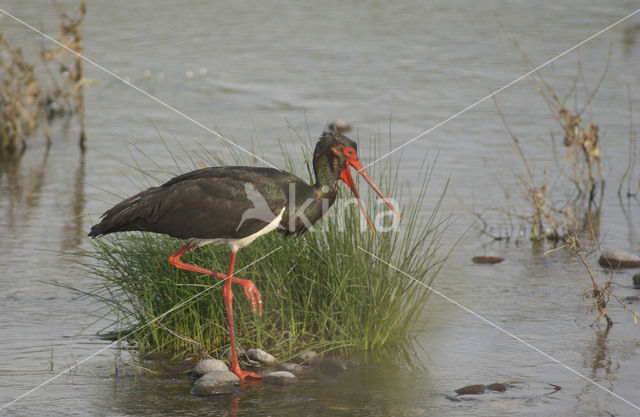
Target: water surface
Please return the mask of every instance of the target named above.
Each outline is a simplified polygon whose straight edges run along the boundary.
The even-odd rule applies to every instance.
[[[420,2],[326,2],[315,4],[286,1],[271,3],[194,1],[186,5],[170,1],[90,2],[84,27],[86,55],[139,87],[278,166],[283,165],[278,143],[300,156],[299,135],[316,138],[328,120],[345,119],[353,125],[365,161],[368,141],[377,134],[385,138],[382,153],[402,144],[528,71],[509,37],[513,36],[537,66],[634,10],[635,2],[542,1],[456,1]],[[4,404],[107,345],[93,335],[99,328],[92,313],[99,307],[47,282],[52,280],[86,289],[93,283],[79,265],[77,252],[90,248],[84,234],[104,210],[121,198],[194,166],[187,156],[175,162],[171,154],[197,156],[200,146],[226,159],[231,151],[218,138],[88,64],[85,75],[98,83],[86,89],[88,152],[83,158],[77,147],[75,123],[52,125],[54,146],[47,152],[41,134],[30,139],[27,152],[19,162],[0,165],[0,301],[3,317],[0,326],[0,402]],[[634,415],[632,407],[435,295],[426,310],[427,330],[416,337],[414,366],[365,365],[338,377],[312,376],[291,387],[253,386],[237,398],[191,398],[188,378],[113,376],[114,353],[110,350],[10,406],[14,415],[42,415],[43,410],[66,415],[227,415],[235,406],[238,415],[564,415],[585,416]],[[629,315],[612,305],[615,326],[608,336],[588,326],[594,318],[581,294],[590,285],[582,267],[562,250],[544,256],[544,248],[493,243],[472,231],[458,245],[434,287],[631,402],[638,404],[639,334]],[[459,217],[446,235],[445,246],[450,247],[469,226],[460,199],[479,210],[496,207],[504,200],[500,183],[512,184],[521,164],[490,99],[389,157],[400,168],[405,191],[389,193],[400,202],[412,193],[411,183],[425,157],[438,160],[425,213],[429,212],[447,181],[451,180],[445,211]],[[603,244],[638,253],[638,202],[620,206],[615,192],[627,162],[629,129],[627,85],[635,108],[640,104],[640,19],[636,16],[546,67],[543,76],[566,95],[581,64],[587,83],[593,87],[602,73],[611,47],[609,70],[593,104],[594,121],[600,126],[604,166],[608,180],[600,225]],[[502,110],[539,173],[552,161],[546,138],[556,126],[532,84],[524,80],[497,95]],[[2,7],[48,33],[55,33],[57,18],[48,1],[8,0]],[[37,34],[4,17],[0,27],[29,55],[44,41]],[[470,383],[513,382],[513,390],[454,401],[454,390]],[[469,259],[477,254],[494,254],[507,258],[500,266],[476,266]],[[629,287],[633,271],[615,274],[615,282]],[[638,292],[621,286],[615,290],[622,298]],[[505,219],[489,210],[486,217],[497,222]],[[59,7],[72,8],[75,2],[65,0]],[[156,176],[144,177],[135,166]],[[552,394],[549,383],[563,388]]]

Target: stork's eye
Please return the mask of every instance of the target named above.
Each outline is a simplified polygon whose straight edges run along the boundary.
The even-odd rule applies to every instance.
[[[347,147],[343,147],[343,151],[344,155],[350,159],[354,159],[356,157],[356,153],[354,149],[352,148]]]

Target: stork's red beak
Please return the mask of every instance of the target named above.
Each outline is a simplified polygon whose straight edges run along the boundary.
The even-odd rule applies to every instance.
[[[367,214],[363,203],[360,197],[349,168],[351,166],[357,170],[357,171],[392,211],[399,219],[401,216],[384,195],[369,175],[364,169],[360,161],[358,160],[346,160],[347,167],[341,172],[341,178],[349,187],[355,196],[362,212],[371,230],[375,231],[375,230]]]

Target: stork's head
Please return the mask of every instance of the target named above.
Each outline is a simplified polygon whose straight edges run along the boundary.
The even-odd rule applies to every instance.
[[[365,217],[370,228],[374,230],[373,226],[368,216],[361,200],[350,170],[350,168],[354,168],[372,188],[398,218],[402,217],[391,204],[363,167],[357,155],[357,144],[346,136],[334,130],[324,132],[316,146],[313,159],[314,165],[317,167],[323,160],[327,162],[336,179],[342,180],[351,190],[355,196],[362,212]]]

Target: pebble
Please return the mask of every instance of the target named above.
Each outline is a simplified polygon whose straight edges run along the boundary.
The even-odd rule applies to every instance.
[[[484,393],[486,390],[487,386],[483,384],[472,384],[474,385],[469,385],[455,390],[455,393],[459,395],[476,395]]]
[[[223,361],[215,359],[206,359],[201,361],[196,364],[192,371],[192,377],[197,379],[206,374],[211,372],[218,371],[228,371],[227,365]]]
[[[223,371],[213,371],[206,374],[201,377],[195,382],[191,392],[192,395],[203,396],[225,394],[231,394],[236,392],[236,387],[240,382],[238,377],[227,369]]]
[[[505,383],[492,383],[487,386],[487,389],[491,391],[501,392],[505,392],[507,390],[507,386],[509,386]]]
[[[238,345],[236,347],[236,352],[239,359],[243,359],[247,358],[247,352],[242,346]],[[227,358],[231,358],[231,352],[230,347],[228,347],[222,352],[222,356]]]
[[[287,363],[282,363],[277,366],[277,370],[282,371],[286,371],[294,374],[302,370],[302,366],[300,364],[289,362],[285,362]]]
[[[603,251],[601,256],[599,260],[599,264],[604,267],[613,269],[628,268],[640,268],[640,257],[637,256],[618,249],[607,249]]]
[[[306,364],[311,365],[318,362],[319,358],[318,353],[312,350],[308,350],[302,352],[296,356],[293,360],[293,362]]]
[[[634,275],[632,279],[633,287],[635,289],[640,289],[640,273],[638,273]]]
[[[329,374],[337,374],[346,371],[348,368],[347,362],[343,359],[336,357],[329,357],[324,359],[320,363],[320,368],[324,373]]]
[[[271,366],[277,364],[277,359],[270,354],[260,349],[249,349],[245,352],[249,359],[257,361],[266,366]]]
[[[504,258],[495,256],[476,256],[472,258],[472,262],[473,262],[477,264],[495,264],[500,263],[504,261]]]
[[[276,372],[271,372],[262,376],[263,382],[276,385],[288,385],[297,382],[297,377],[290,372],[286,371],[274,371]]]
[[[348,122],[347,122],[343,120],[336,120],[328,125],[328,129],[331,131],[342,133],[349,132],[351,129],[351,127]]]
[[[459,395],[477,395],[485,393],[486,391],[503,392],[507,391],[508,383],[493,383],[488,385],[480,384],[475,384],[466,386],[455,390],[455,393]]]

